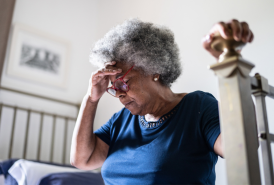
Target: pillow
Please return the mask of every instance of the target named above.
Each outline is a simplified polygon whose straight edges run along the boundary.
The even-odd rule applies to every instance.
[[[50,164],[45,164],[29,161],[23,159],[19,159],[21,160],[16,161],[8,171],[11,176],[17,181],[18,185],[38,185],[41,179],[49,174],[55,173],[66,172],[82,172],[84,171],[74,168],[67,167],[48,165]]]
[[[7,160],[0,162],[0,176],[1,174],[5,176],[5,178],[7,178],[8,172],[8,171],[10,168],[18,159],[11,159]]]
[[[0,161],[0,175],[4,175],[5,177],[5,178],[9,175],[8,172],[8,171],[13,164],[18,160],[20,159],[7,159],[9,160]],[[29,160],[31,161],[40,163],[44,164],[48,164],[58,166],[73,168],[74,168],[76,167],[69,165],[65,165],[56,163],[46,162],[33,160]]]
[[[8,159],[10,160],[1,161],[0,164],[0,176],[2,176],[0,182],[0,184],[11,185],[18,185],[16,180],[8,173],[8,171],[10,168],[18,159]]]
[[[17,181],[8,173],[8,171],[13,164],[20,159],[7,159],[9,160],[0,161],[0,185],[4,184],[3,181],[5,181],[5,185],[18,185]],[[30,161],[32,161],[41,163],[54,165],[57,166],[63,166],[72,168],[76,168],[70,165],[64,165],[55,163],[45,162],[33,160]]]
[[[10,160],[1,161],[0,164],[0,176],[2,176],[0,183],[2,185],[2,184],[9,185],[18,185],[16,180],[8,173],[9,168],[19,159],[8,159]]]
[[[7,185],[18,185],[17,181],[9,174],[8,174],[4,181],[4,184]]]

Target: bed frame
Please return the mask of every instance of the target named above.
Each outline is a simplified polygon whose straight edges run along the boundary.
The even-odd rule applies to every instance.
[[[4,140],[0,141],[0,148],[1,160],[9,159],[14,157],[18,158],[49,162],[54,162],[64,164],[69,164],[69,155],[70,143],[72,136],[72,132],[74,125],[76,121],[76,117],[64,116],[64,115],[30,109],[18,106],[0,103],[0,133],[2,134],[9,131],[8,138],[4,138]],[[74,108],[77,113],[79,109],[79,105],[69,102],[59,100],[47,97],[24,92],[4,87],[0,87],[1,91],[6,91],[14,93],[21,94],[25,96],[33,97],[49,101],[55,103],[57,103]],[[31,122],[31,117],[35,115],[35,116],[40,118],[36,126],[38,133],[31,132],[30,124]],[[13,115],[11,119],[7,122],[2,119],[4,110],[9,110]],[[42,157],[42,153],[43,146],[47,148],[49,156]],[[15,137],[19,135],[18,128],[23,132],[21,139],[15,141]],[[13,150],[20,146],[22,150],[18,155],[18,151],[15,155]],[[37,140],[37,146],[29,146],[33,140]],[[26,118],[24,125],[23,122],[24,113]],[[28,153],[36,153],[36,155],[28,155]],[[22,118],[22,123],[17,121],[15,121]],[[45,141],[46,135],[50,141]],[[21,118],[18,117],[19,110],[21,116]],[[60,121],[61,127],[56,123]],[[59,147],[56,146],[56,143],[59,143]],[[45,117],[47,117],[47,122],[45,121]],[[42,136],[45,136],[43,140],[42,142]],[[17,135],[15,133],[17,127]],[[29,150],[36,150],[34,151],[27,151]],[[2,129],[7,129],[6,131]],[[11,127],[10,129],[6,128]]]
[[[48,112],[44,112],[37,110],[22,107],[4,103],[0,103],[0,160],[10,159],[14,157],[19,158],[37,160],[42,160],[47,162],[69,163],[68,157],[69,143],[72,133],[71,131],[75,124],[76,117],[65,116],[60,114],[55,114]],[[0,82],[1,80],[2,74],[10,31],[13,13],[16,0],[2,0],[0,3],[0,26],[1,24],[0,31]],[[36,98],[48,101],[50,102],[62,104],[64,106],[68,106],[76,109],[77,113],[80,105],[68,102],[24,92],[13,89],[2,87],[0,87],[1,92],[6,91],[27,96],[30,98]],[[33,115],[40,117],[40,120],[38,124],[37,146],[31,148],[36,148],[34,152],[35,156],[27,156],[30,149],[31,141],[36,139],[31,137],[31,130],[30,123]],[[18,124],[15,120],[20,119],[20,115],[23,111],[26,115],[26,121],[25,126],[21,128],[24,133],[24,137],[21,138],[21,143],[19,144],[16,140]],[[43,136],[47,134],[50,135],[51,140],[48,149],[50,152],[49,156],[45,159],[42,154],[44,147]],[[12,118],[7,122],[1,118],[7,116],[2,114],[7,110],[13,113]],[[56,146],[58,142],[61,147],[61,155],[56,155]],[[60,131],[59,125],[64,125],[63,126],[60,134],[64,137],[57,137],[58,128]],[[44,118],[52,117],[52,123],[45,123]],[[48,124],[52,126],[50,131],[44,129]],[[23,148],[19,155],[15,149],[19,148]],[[1,137],[4,133],[7,137],[5,138]],[[59,124],[60,120],[64,123]],[[2,130],[8,128],[8,130]]]
[[[218,77],[220,100],[219,108],[221,123],[222,136],[225,147],[224,149],[228,184],[261,184],[260,170],[257,150],[260,142],[262,152],[264,173],[265,184],[274,184],[273,169],[273,165],[270,145],[274,140],[274,135],[269,133],[265,100],[266,96],[274,99],[274,87],[268,84],[267,79],[257,73],[253,78],[248,75],[254,66],[253,64],[243,59],[235,50],[235,43],[227,43],[218,37],[212,45],[213,49],[225,51],[220,59],[220,63],[209,66]],[[42,147],[41,138],[43,131],[43,117],[47,115],[53,118],[51,137],[55,137],[56,119],[60,118],[65,120],[64,139],[68,134],[68,121],[75,122],[76,118],[32,110],[5,104],[0,104],[0,117],[2,117],[3,109],[8,108],[12,109],[14,113],[12,122],[11,137],[9,142],[11,147],[3,149],[8,151],[6,158],[12,157],[13,147],[14,142],[13,138],[15,131],[15,123],[17,112],[21,110],[27,112],[27,122],[25,132],[26,137],[24,140],[24,151],[21,158],[27,158],[27,152],[29,124],[29,120],[32,113],[36,113],[40,115],[40,123],[38,143],[36,159],[40,160]],[[0,38],[4,41],[0,43],[0,77],[1,79],[2,69],[4,61],[8,35],[11,23],[15,0],[5,0],[0,3],[1,16],[6,18],[0,20],[2,26],[0,30]],[[61,162],[66,163],[67,140],[63,139],[62,157]],[[49,161],[54,161],[54,139],[52,139],[50,149],[50,157]],[[256,106],[256,115],[253,102],[251,96],[255,96]],[[78,105],[69,103],[67,105],[78,107]],[[0,131],[3,126],[5,123],[0,122]],[[0,153],[3,151],[0,144]],[[42,97],[48,100],[50,100],[46,97]]]
[[[274,184],[272,156],[270,143],[274,141],[274,135],[269,133],[267,117],[265,97],[274,98],[274,87],[268,84],[268,80],[259,74],[256,74],[253,78],[248,75],[254,66],[253,64],[243,59],[236,49],[241,49],[244,45],[244,43],[233,41],[235,40],[225,40],[221,37],[217,35],[211,46],[215,50],[224,52],[219,59],[219,63],[210,66],[217,76],[219,83],[219,96],[220,94],[219,108],[221,124],[222,139],[224,143],[224,153],[225,157],[227,177],[227,184],[261,184],[260,170],[259,166],[258,151],[259,142],[261,147],[265,184]],[[255,97],[256,107],[255,109],[252,98],[252,94]]]

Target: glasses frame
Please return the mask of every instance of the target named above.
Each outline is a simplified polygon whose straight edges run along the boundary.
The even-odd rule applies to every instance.
[[[108,92],[108,89],[114,89],[115,91],[128,92],[129,91],[129,87],[124,80],[123,80],[126,75],[132,70],[135,65],[133,65],[123,76],[117,79],[113,82],[112,86],[107,88],[106,91],[107,92],[111,95],[114,96],[112,94]],[[116,81],[120,81],[126,85],[127,87],[127,91],[124,91],[119,89],[115,87],[115,83]],[[115,95],[114,97],[116,97]]]

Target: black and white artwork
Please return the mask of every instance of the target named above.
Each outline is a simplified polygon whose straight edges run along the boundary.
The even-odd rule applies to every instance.
[[[29,27],[16,24],[14,27],[8,61],[7,74],[14,77],[20,78],[20,80],[25,80],[41,85],[45,84],[58,87],[65,88],[66,86],[66,75],[68,67],[69,61],[67,56],[68,50],[68,46],[67,42],[57,37]]]
[[[21,65],[23,65],[41,70],[56,74],[60,73],[59,72],[60,66],[60,55],[51,51],[47,49],[42,48],[38,48],[27,44],[23,44],[21,49],[20,64]]]

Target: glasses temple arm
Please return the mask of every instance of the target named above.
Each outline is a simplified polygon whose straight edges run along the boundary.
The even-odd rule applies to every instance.
[[[134,65],[120,78],[124,78],[132,69],[135,65]]]

